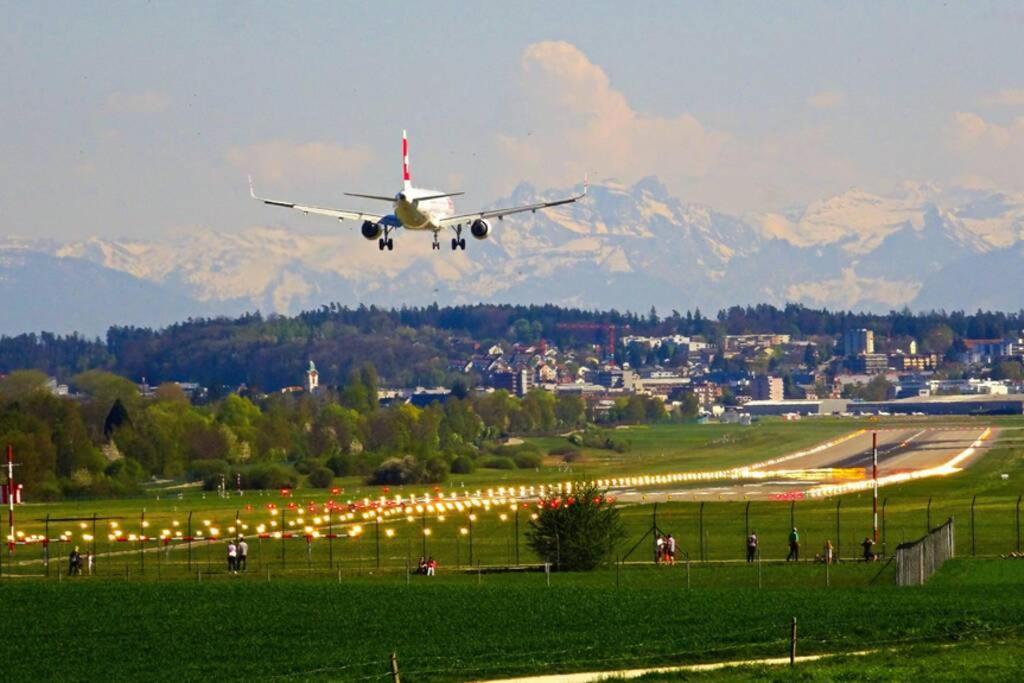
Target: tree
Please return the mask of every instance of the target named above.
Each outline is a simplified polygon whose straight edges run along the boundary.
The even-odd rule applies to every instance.
[[[592,485],[584,485],[564,497],[549,497],[542,499],[537,518],[530,521],[526,536],[528,544],[540,558],[559,569],[574,570],[591,570],[610,558],[616,546],[626,535],[618,510],[612,504],[602,490]]]
[[[992,373],[992,378],[998,380],[1006,380],[1019,381],[1024,379],[1024,365],[1018,361],[1002,361],[997,364]]]
[[[0,403],[8,403],[24,400],[36,394],[45,392],[48,379],[45,373],[35,370],[17,370],[0,379]]]
[[[947,324],[938,324],[928,329],[922,341],[923,350],[930,353],[935,353],[939,355],[945,355],[948,350],[952,347],[954,340],[954,332]]]
[[[104,438],[109,441],[114,432],[122,427],[131,423],[131,419],[125,407],[120,398],[116,398],[104,422],[103,431]]]

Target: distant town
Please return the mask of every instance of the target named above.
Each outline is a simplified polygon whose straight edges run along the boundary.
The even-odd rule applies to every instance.
[[[721,311],[714,321],[692,313],[671,315],[593,314],[554,307],[477,307],[383,312],[375,309],[348,310],[333,306],[292,319],[250,317],[232,321],[194,321],[159,332],[112,329],[105,349],[77,337],[27,336],[0,339],[0,372],[29,366],[52,372],[69,345],[75,344],[74,366],[79,369],[90,354],[102,367],[136,382],[143,397],[150,396],[158,384],[172,382],[197,406],[227,395],[316,394],[326,387],[343,385],[345,371],[363,361],[374,363],[380,373],[379,400],[382,405],[409,403],[420,407],[449,398],[500,391],[522,398],[534,390],[584,399],[590,420],[601,422],[624,396],[639,395],[662,401],[667,415],[719,420],[745,420],[767,415],[787,416],[897,414],[1019,414],[1024,412],[1024,345],[1017,315],[983,314],[919,315],[863,316],[859,319],[887,332],[864,326],[808,334],[788,331],[728,333],[740,315],[745,325],[764,329],[764,317],[778,319],[783,329],[792,330],[801,316],[811,328],[845,327],[849,316],[795,307]],[[204,348],[212,337],[222,338],[223,328],[251,328],[265,337],[258,363],[275,363],[266,347],[297,352],[259,373],[242,362],[234,384],[215,382],[240,356],[253,355],[252,344],[230,350],[231,362]],[[165,356],[182,351],[172,340],[187,331],[198,353],[184,361],[171,361]],[[144,352],[135,343],[141,336],[151,351],[135,377],[123,358],[111,358],[111,351],[135,358]],[[69,376],[50,375],[48,387],[55,395],[75,395]],[[283,324],[301,324],[302,348],[279,334]],[[971,337],[958,334],[955,328],[1003,332],[999,337]],[[358,354],[344,337],[359,337],[366,354]],[[176,363],[195,376],[165,376]],[[328,327],[337,335],[312,343]]]

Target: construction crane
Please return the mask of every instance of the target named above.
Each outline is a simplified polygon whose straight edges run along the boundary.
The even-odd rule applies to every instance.
[[[617,325],[610,323],[560,323],[556,324],[556,328],[560,330],[579,331],[604,331],[606,335],[607,345],[605,349],[608,361],[613,367],[615,364],[616,332],[629,330],[631,326],[625,325]]]

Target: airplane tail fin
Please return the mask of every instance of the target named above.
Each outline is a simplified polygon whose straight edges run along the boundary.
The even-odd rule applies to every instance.
[[[407,133],[404,129],[402,134],[403,140],[402,146],[403,160],[403,187],[406,191],[411,188],[411,178],[409,166],[409,145],[407,135]]]

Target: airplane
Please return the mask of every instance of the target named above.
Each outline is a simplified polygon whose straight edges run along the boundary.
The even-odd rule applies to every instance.
[[[394,243],[390,234],[400,228],[416,231],[429,231],[433,233],[433,250],[440,250],[439,233],[447,228],[453,229],[455,234],[451,241],[452,250],[466,250],[466,240],[461,236],[465,227],[478,240],[486,239],[491,233],[491,218],[502,220],[505,216],[525,212],[530,212],[573,203],[587,195],[588,184],[585,179],[582,193],[564,199],[508,208],[461,214],[455,214],[453,198],[464,192],[445,192],[413,187],[411,180],[409,161],[409,146],[407,134],[403,129],[402,151],[403,155],[403,187],[394,197],[389,196],[355,193],[344,193],[348,196],[392,203],[393,213],[385,214],[317,207],[258,197],[249,176],[250,195],[265,204],[298,210],[306,214],[317,214],[344,220],[362,221],[361,232],[365,239],[378,241],[379,251],[393,251]]]

